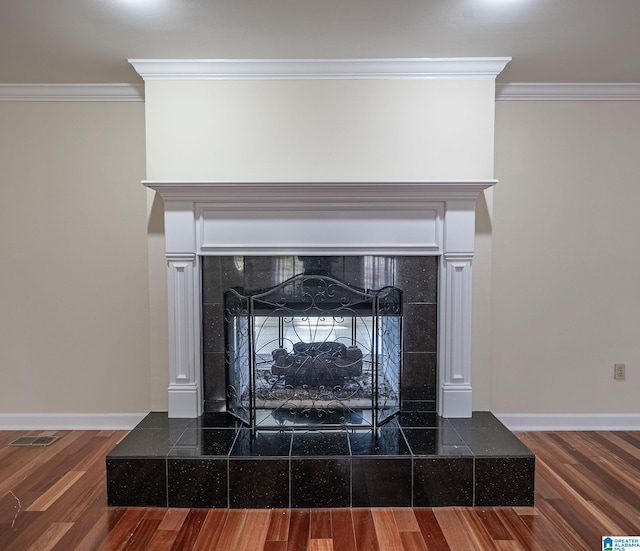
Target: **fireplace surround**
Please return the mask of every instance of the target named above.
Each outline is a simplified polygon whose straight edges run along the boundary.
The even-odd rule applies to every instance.
[[[475,204],[480,193],[496,183],[492,180],[475,181],[333,182],[229,182],[145,181],[144,185],[157,191],[164,201],[166,252],[168,264],[170,379],[169,390],[169,418],[193,418],[203,413],[205,401],[203,384],[201,295],[203,258],[209,256],[276,255],[357,256],[403,255],[436,257],[439,268],[438,291],[438,319],[437,412],[444,417],[470,417],[472,408],[471,365],[471,276],[475,229]]]

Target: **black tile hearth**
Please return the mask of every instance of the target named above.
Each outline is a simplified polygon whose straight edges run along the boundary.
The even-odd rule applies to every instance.
[[[291,452],[291,446],[293,431],[253,431],[247,428],[243,428],[238,431],[238,436],[231,452],[231,456],[244,458],[249,457],[289,457]]]
[[[286,430],[254,431],[241,427],[226,412],[208,413],[196,419],[170,419],[162,412],[151,412],[107,457],[107,480],[108,504],[114,506],[272,508],[414,506],[532,506],[534,491],[535,456],[490,412],[475,412],[470,419],[444,419],[433,412],[405,411],[386,425],[377,429],[309,430],[309,426],[286,425]]]
[[[535,457],[520,456],[522,457],[505,457],[501,458],[491,457],[477,458],[475,464],[475,504],[479,506],[533,506],[535,463]]]
[[[384,457],[352,457],[352,507],[381,507],[385,506],[408,507],[412,506],[412,461],[410,455],[402,458]]]
[[[349,456],[342,457],[319,457],[300,459],[291,459],[291,508],[302,508],[349,507],[351,503],[351,461]]]
[[[167,462],[168,481],[167,488],[167,501],[169,507],[199,508],[227,508],[227,483],[228,471],[226,459],[200,458],[179,459],[169,458]]]
[[[290,461],[288,457],[276,459],[272,458],[248,459],[233,456],[229,461],[229,507],[234,508],[288,508],[290,492],[289,483]]]
[[[113,506],[128,506],[167,507],[167,491],[166,460],[143,455],[137,458],[119,457],[108,456],[106,462],[107,489],[108,505]]]
[[[474,461],[472,457],[452,458],[443,457],[433,458],[415,458],[414,463],[414,496],[413,505],[417,507],[462,506],[474,506],[473,495],[473,477]]]
[[[349,456],[349,448],[347,431],[326,431],[296,431],[293,437],[292,452],[292,456]]]
[[[227,457],[232,447],[237,436],[237,429],[227,428],[207,428],[201,429],[187,428],[169,452],[167,457],[208,457],[212,456]]]

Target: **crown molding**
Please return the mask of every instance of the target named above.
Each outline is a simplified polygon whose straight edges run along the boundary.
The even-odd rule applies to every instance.
[[[496,83],[496,101],[503,101],[573,101],[590,100],[613,101],[640,101],[640,83]],[[79,84],[41,84],[0,84],[0,101],[60,101],[64,102],[105,101],[144,101],[144,85],[127,83]],[[377,73],[377,78],[372,71],[367,77],[364,72],[349,74],[347,70],[341,75],[299,73],[295,76],[246,74],[238,76],[204,76],[202,77],[181,75],[178,79],[198,78],[231,79],[279,79],[292,78],[297,79],[386,78],[494,78],[493,72],[478,70],[473,77],[470,72],[446,73],[444,64],[437,74],[398,72]],[[142,78],[154,80],[174,78],[155,73],[151,76],[145,76],[146,72]],[[141,62],[149,69],[148,63],[155,64],[155,60]],[[490,59],[488,58],[467,58],[471,59]]]
[[[569,101],[592,100],[640,100],[640,83],[503,83],[496,83],[496,100],[565,100]]]
[[[59,101],[63,102],[90,101],[144,101],[144,85],[125,83],[121,84],[0,84],[0,101]]]
[[[462,78],[466,79],[489,78],[495,79],[511,59],[510,57],[471,57],[465,58],[332,59],[151,59],[130,59],[129,62],[144,80],[205,80],[318,79],[413,79]]]

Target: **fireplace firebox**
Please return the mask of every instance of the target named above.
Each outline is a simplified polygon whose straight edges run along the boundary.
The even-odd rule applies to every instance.
[[[329,263],[335,259],[324,257],[304,257],[305,271],[267,290],[253,291],[232,288],[224,294],[227,377],[227,410],[247,425],[259,429],[281,429],[289,426],[356,427],[379,426],[400,411],[400,394],[402,294],[397,287],[385,287],[379,290],[359,289],[329,275]]]
[[[231,257],[208,256],[202,258],[203,303],[202,307],[204,403],[205,412],[228,411],[244,424],[257,429],[379,427],[402,410],[436,411],[438,258],[431,256],[366,256],[253,256]]]

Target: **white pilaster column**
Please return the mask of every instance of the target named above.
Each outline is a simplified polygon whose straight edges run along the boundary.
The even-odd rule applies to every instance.
[[[446,201],[444,227],[444,249],[441,257],[439,339],[439,389],[438,412],[445,417],[472,417],[471,356],[472,269],[475,233],[475,210],[476,196]]]
[[[199,338],[198,308],[200,293],[197,283],[197,256],[193,254],[174,254],[166,254],[168,261],[169,325],[170,382],[168,392],[170,417],[195,417],[201,414],[200,383],[201,360]]]
[[[449,253],[442,256],[441,272],[443,279],[441,286],[441,299],[440,324],[442,337],[440,351],[440,394],[439,404],[440,414],[445,417],[471,417],[472,408],[471,365],[471,300],[472,278],[472,255]]]

